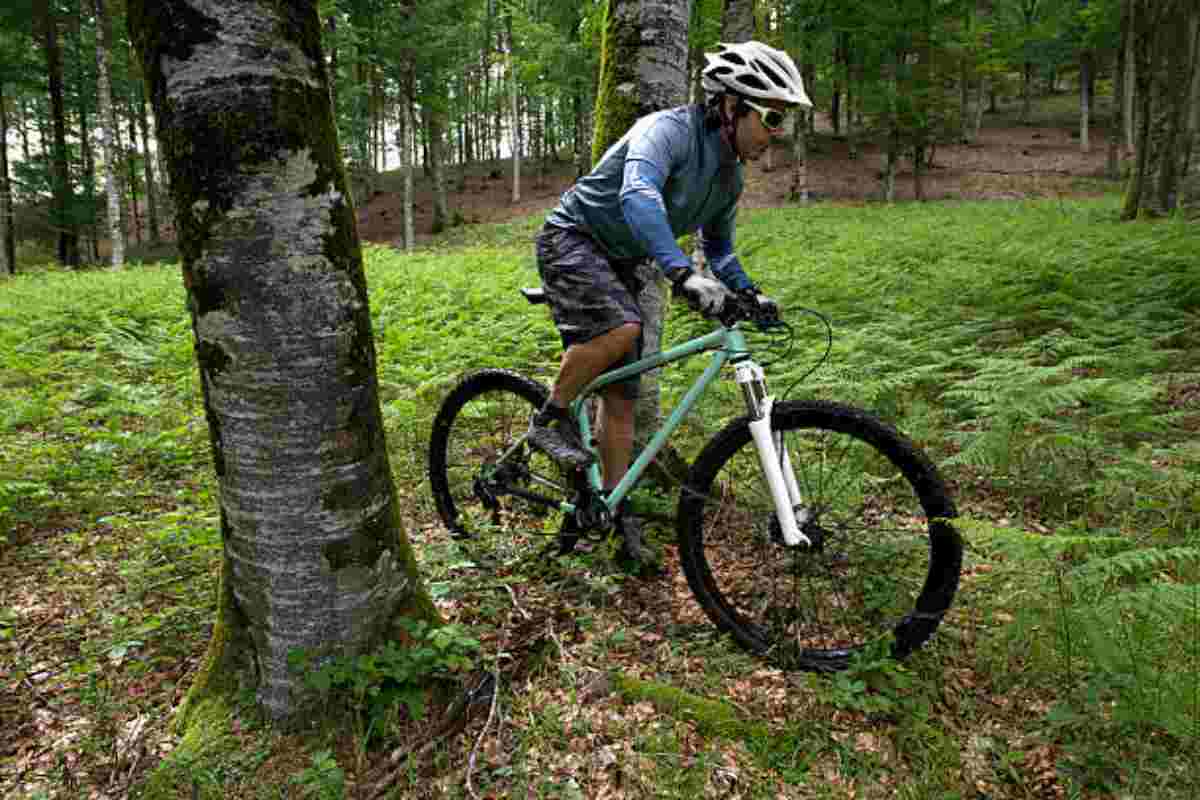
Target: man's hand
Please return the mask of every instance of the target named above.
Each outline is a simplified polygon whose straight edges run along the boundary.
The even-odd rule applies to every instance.
[[[689,272],[688,276],[674,284],[675,291],[683,296],[688,302],[691,307],[700,311],[707,316],[714,316],[720,314],[728,297],[732,294],[728,288],[718,281],[704,277],[694,272]]]
[[[764,294],[756,286],[752,286],[738,292],[744,299],[755,304],[760,319],[771,320],[778,320],[780,311],[778,303],[775,300]]]

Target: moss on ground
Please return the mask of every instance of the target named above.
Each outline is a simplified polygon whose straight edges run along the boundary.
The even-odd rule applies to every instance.
[[[629,677],[614,672],[612,679],[614,689],[628,703],[648,701],[661,712],[681,720],[693,723],[700,734],[733,739],[752,739],[769,735],[769,727],[762,722],[744,720],[733,706],[725,702],[702,697],[670,685]]]

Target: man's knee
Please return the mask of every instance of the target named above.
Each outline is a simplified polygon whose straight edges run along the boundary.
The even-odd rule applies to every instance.
[[[622,340],[628,343],[630,349],[641,334],[642,327],[640,323],[634,322],[627,322],[616,328],[614,332],[621,337]]]

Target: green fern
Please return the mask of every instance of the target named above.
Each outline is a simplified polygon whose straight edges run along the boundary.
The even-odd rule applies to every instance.
[[[1104,558],[1090,561],[1073,570],[1070,576],[1079,590],[1088,591],[1111,588],[1115,582],[1128,582],[1159,577],[1165,573],[1177,579],[1182,571],[1189,570],[1191,579],[1195,579],[1195,568],[1200,565],[1200,547],[1175,547],[1166,549],[1146,548],[1133,549]],[[1154,585],[1155,591],[1173,585],[1168,583]]]
[[[1075,626],[1081,635],[1079,648],[1089,668],[1087,698],[1094,702],[1107,702],[1116,723],[1141,728],[1156,728],[1185,741],[1200,733],[1200,617],[1200,586],[1161,582],[1114,593],[1094,605],[1080,604],[1063,624]]]

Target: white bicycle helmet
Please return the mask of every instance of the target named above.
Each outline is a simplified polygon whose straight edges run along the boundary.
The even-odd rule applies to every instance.
[[[717,52],[704,54],[707,62],[702,74],[702,86],[707,95],[730,92],[750,98],[781,101],[811,109],[812,103],[805,91],[802,77],[791,57],[786,53],[756,41],[732,44],[720,43]]]

